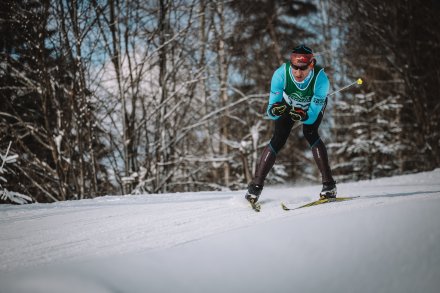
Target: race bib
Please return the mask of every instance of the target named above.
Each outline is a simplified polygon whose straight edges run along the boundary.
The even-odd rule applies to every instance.
[[[312,96],[302,96],[296,93],[291,93],[293,94],[287,95],[284,91],[283,93],[283,97],[287,104],[288,104],[294,108],[300,108],[306,111],[308,110],[311,100]]]

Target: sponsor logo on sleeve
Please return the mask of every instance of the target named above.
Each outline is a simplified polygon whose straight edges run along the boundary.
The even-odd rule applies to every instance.
[[[317,105],[323,105],[325,103],[325,99],[316,98],[316,96],[313,100],[313,104],[314,103]]]

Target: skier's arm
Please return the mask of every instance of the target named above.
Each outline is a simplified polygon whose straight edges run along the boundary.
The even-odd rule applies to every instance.
[[[309,108],[307,112],[307,119],[302,123],[309,125],[313,124],[316,120],[323,107],[324,106],[329,89],[330,86],[328,78],[323,69],[318,74],[316,79],[314,91],[314,95],[312,98]]]
[[[274,104],[283,102],[283,95],[285,80],[285,64],[284,64],[278,68],[274,73],[272,77],[271,84],[270,94],[269,99],[269,103],[266,111],[269,118],[273,120],[275,120],[279,118],[279,116],[277,116],[273,115],[271,110],[274,105]]]

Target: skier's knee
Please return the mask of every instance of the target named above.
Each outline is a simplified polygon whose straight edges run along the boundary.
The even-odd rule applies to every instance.
[[[317,129],[313,128],[305,127],[303,129],[303,134],[306,139],[311,147],[320,139]]]
[[[279,137],[273,136],[270,142],[271,149],[275,152],[273,153],[277,154],[280,151],[285,144],[287,140],[288,139],[283,137]]]

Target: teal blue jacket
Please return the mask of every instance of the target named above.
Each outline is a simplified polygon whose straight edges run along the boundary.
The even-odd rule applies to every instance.
[[[330,85],[328,78],[323,69],[317,72],[313,68],[303,82],[296,82],[291,72],[287,78],[291,78],[295,84],[300,89],[305,89],[313,78],[314,74],[318,74],[313,89],[313,96],[309,102],[302,106],[307,112],[309,118],[302,123],[309,125],[315,122],[325,103]],[[267,113],[270,119],[275,120],[280,117],[270,114],[270,109],[273,104],[283,100],[283,93],[286,86],[286,62],[278,68],[274,73],[272,77],[270,94],[269,99],[269,103],[267,109]]]

